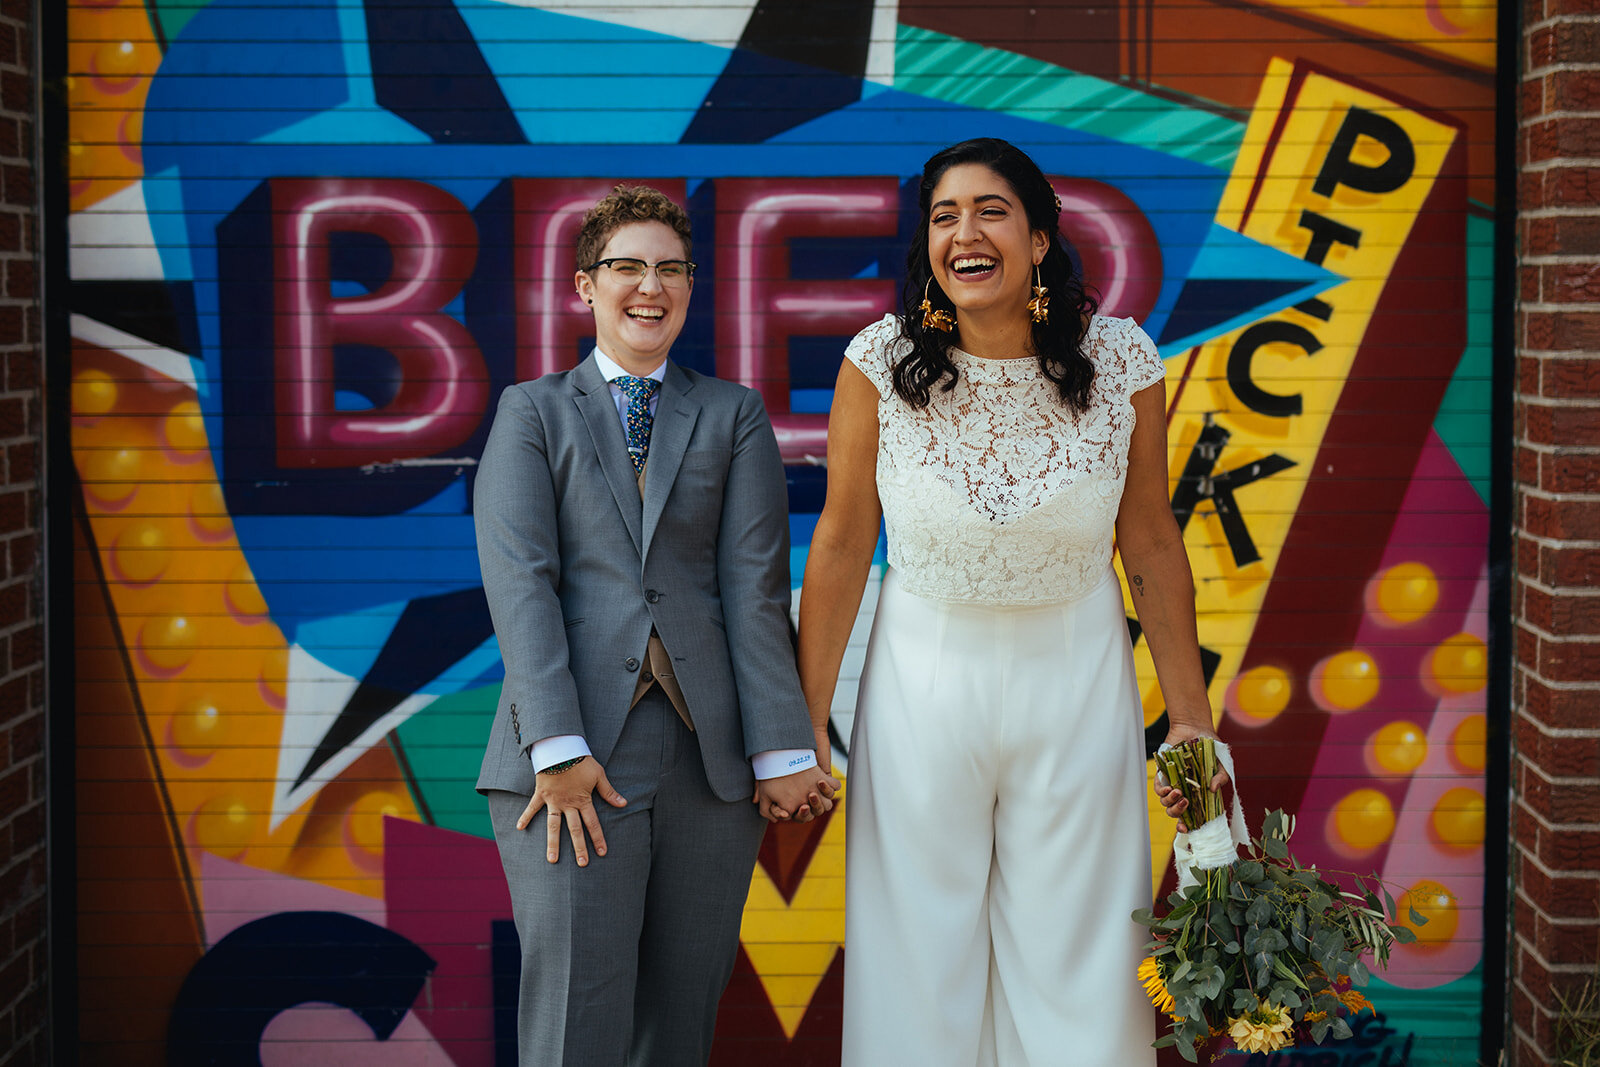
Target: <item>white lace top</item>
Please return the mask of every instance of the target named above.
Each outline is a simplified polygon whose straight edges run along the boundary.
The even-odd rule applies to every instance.
[[[953,348],[949,354],[962,373],[951,392],[934,387],[929,406],[917,411],[892,390],[892,366],[910,351],[895,316],[887,315],[855,336],[845,354],[878,389],[879,439],[876,478],[887,531],[888,558],[908,592],[938,601],[983,604],[1034,604],[1070,601],[1092,590],[1104,578],[1112,552],[1114,526],[1127,474],[1129,447],[1135,420],[1131,394],[1162,379],[1166,370],[1151,340],[1132,319],[1093,318],[1083,346],[1096,368],[1088,410],[1074,418],[1034,358],[982,359]]]

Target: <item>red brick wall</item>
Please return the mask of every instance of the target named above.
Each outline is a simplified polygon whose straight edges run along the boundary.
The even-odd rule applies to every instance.
[[[1514,435],[1515,612],[1513,873],[1515,878],[1511,1061],[1521,1067],[1558,1060],[1557,996],[1595,977],[1600,957],[1600,218],[1595,211],[1600,184],[1600,69],[1600,18],[1593,0],[1530,0],[1524,7],[1519,153],[1520,295]]]
[[[46,794],[41,493],[42,352],[37,294],[37,241],[35,119],[37,113],[32,4],[9,0],[0,5],[0,1065],[48,1063],[45,798]]]

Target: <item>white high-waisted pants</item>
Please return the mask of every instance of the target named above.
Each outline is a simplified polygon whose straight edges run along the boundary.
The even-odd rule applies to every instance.
[[[1142,720],[1120,589],[1109,567],[1104,581],[1080,599],[1064,604],[1000,608],[936,603],[905,592],[892,569],[885,577],[871,635],[850,752],[843,1056],[844,1067],[1055,1067],[1134,1067],[1153,1063],[1154,1014],[1135,976],[1147,934],[1129,915],[1152,900]]]

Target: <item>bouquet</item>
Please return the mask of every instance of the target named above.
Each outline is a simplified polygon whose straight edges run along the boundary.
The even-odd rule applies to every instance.
[[[1377,879],[1352,876],[1354,892],[1328,881],[1314,868],[1301,867],[1287,850],[1294,820],[1280,811],[1267,812],[1261,837],[1248,840],[1248,856],[1198,866],[1175,844],[1181,882],[1163,916],[1142,908],[1132,917],[1153,930],[1148,955],[1138,973],[1155,1006],[1170,1017],[1171,1029],[1154,1046],[1174,1045],[1192,1063],[1216,1040],[1213,1057],[1231,1046],[1243,1052],[1269,1053],[1299,1043],[1352,1036],[1346,1017],[1372,1007],[1359,990],[1371,977],[1364,956],[1385,967],[1392,944],[1415,941],[1412,931],[1385,916],[1396,914],[1394,901]],[[1219,753],[1211,740],[1203,737],[1157,754],[1160,772],[1189,802],[1185,822],[1204,817],[1206,824],[1226,823],[1221,798],[1208,787],[1218,761],[1231,772],[1225,746]],[[1411,908],[1410,923],[1420,926],[1425,920]]]

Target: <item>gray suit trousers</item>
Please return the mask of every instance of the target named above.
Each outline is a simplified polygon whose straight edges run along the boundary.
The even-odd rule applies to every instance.
[[[719,800],[707,782],[697,742],[658,687],[650,690],[630,712],[606,767],[607,777],[629,803],[619,810],[595,798],[609,852],[578,868],[565,829],[559,863],[546,862],[546,818],[541,814],[525,832],[514,827],[529,798],[499,789],[486,793],[497,842],[513,898],[513,912],[522,952],[519,1016],[519,1063],[524,1067],[703,1067],[709,1058],[718,1003],[736,959],[741,916],[766,823],[748,800]]]

